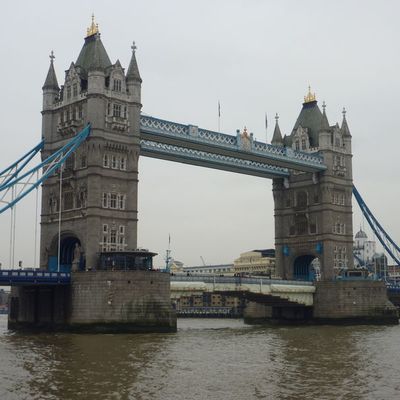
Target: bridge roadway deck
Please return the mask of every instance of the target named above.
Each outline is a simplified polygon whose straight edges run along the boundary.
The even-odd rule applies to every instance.
[[[234,295],[240,295],[247,294],[248,299],[262,300],[263,295],[271,300],[271,295],[276,300],[280,299],[294,303],[301,304],[309,306],[313,304],[313,295],[315,288],[311,282],[272,280],[264,278],[244,277],[222,277],[206,275],[187,276],[185,275],[171,276],[171,297],[175,298],[185,295],[198,294],[201,292],[216,292]],[[0,271],[0,286],[44,285],[69,285],[71,282],[71,274],[64,272],[52,272],[40,270],[28,269],[4,269]]]
[[[187,276],[185,275],[175,275],[171,277],[171,297],[176,299],[182,296],[186,296],[195,295],[204,292],[209,292],[222,293],[228,295],[243,295],[249,300],[271,303],[279,303],[282,299],[284,303],[289,302],[297,305],[312,306],[315,287],[312,282],[302,281],[273,280],[261,277],[233,277],[202,275]]]

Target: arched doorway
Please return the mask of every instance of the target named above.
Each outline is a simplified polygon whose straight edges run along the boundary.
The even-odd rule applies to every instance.
[[[81,243],[79,239],[73,234],[62,234],[60,242],[60,272],[69,272],[73,269],[77,270],[84,269],[84,258],[82,252]],[[52,249],[52,253],[49,257],[48,264],[48,269],[51,271],[58,271],[58,236],[53,240]]]
[[[320,269],[320,263],[318,258],[313,255],[304,255],[296,258],[294,262],[293,277],[296,280],[312,281],[316,280],[320,280],[321,276]]]

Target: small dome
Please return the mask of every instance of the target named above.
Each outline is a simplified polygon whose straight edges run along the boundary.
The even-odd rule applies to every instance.
[[[355,238],[358,239],[363,238],[367,239],[368,238],[365,232],[361,229],[356,233]]]

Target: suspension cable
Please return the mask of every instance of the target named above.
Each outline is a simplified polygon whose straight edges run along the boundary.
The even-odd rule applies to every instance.
[[[57,271],[60,272],[60,263],[61,243],[61,228],[62,208],[62,183],[63,169],[63,165],[60,165],[60,170],[59,168],[60,173],[59,194],[59,208],[58,229],[58,256]]]
[[[39,193],[39,187],[36,187],[36,191],[35,208],[35,215],[34,234],[34,268],[37,268],[37,243],[38,223],[38,213]],[[36,176],[36,180],[40,179],[39,178],[39,171],[37,171]]]
[[[384,248],[395,262],[400,266],[400,248],[388,234],[380,224],[368,207],[362,198],[355,186],[353,186],[353,193],[362,212],[374,233],[377,237]]]

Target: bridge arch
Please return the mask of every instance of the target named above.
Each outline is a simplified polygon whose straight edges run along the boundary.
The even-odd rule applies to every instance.
[[[310,281],[319,280],[321,276],[320,267],[320,262],[319,258],[312,254],[306,254],[298,256],[294,259],[293,266],[293,278],[296,280],[301,280]]]
[[[60,270],[68,272],[72,270],[77,270],[84,269],[85,260],[81,241],[76,233],[69,231],[61,232],[60,245]],[[48,262],[48,270],[57,270],[58,266],[58,245],[59,239],[58,234],[53,237],[49,253]]]

